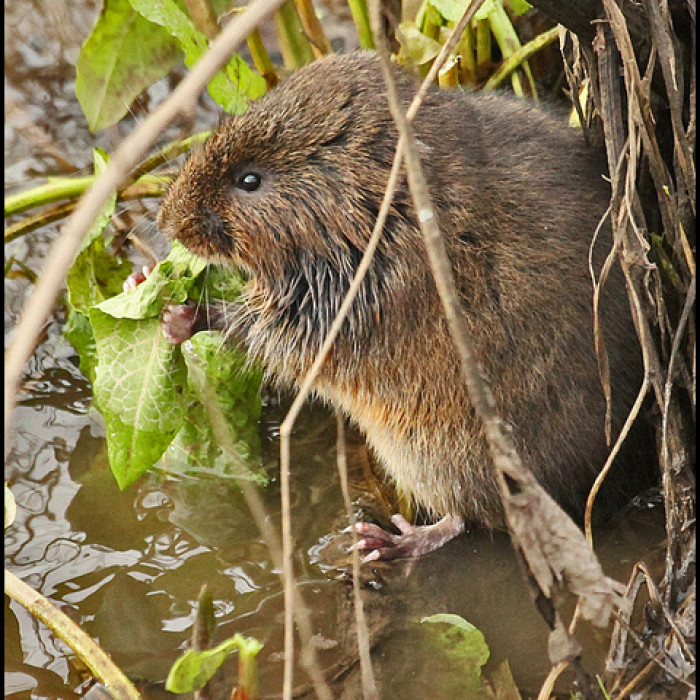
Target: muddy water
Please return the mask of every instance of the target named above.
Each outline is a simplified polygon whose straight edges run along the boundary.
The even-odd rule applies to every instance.
[[[151,476],[120,493],[108,468],[101,419],[90,409],[90,387],[78,371],[72,349],[60,334],[61,311],[54,316],[29,366],[7,453],[5,473],[18,503],[17,521],[5,534],[5,567],[44,594],[97,639],[149,698],[166,697],[162,683],[171,664],[189,642],[197,593],[204,582],[213,593],[218,623],[217,642],[239,631],[265,642],[260,659],[261,693],[276,694],[282,685],[283,603],[278,574],[234,484],[206,479],[167,481]],[[506,659],[525,698],[536,693],[548,670],[546,626],[535,612],[506,537],[499,534],[463,537],[415,564],[391,563],[364,568],[365,604],[375,646],[373,658],[384,698],[460,698],[460,670],[443,668],[427,650],[415,624],[421,617],[439,612],[458,613],[481,629],[492,652],[487,672]],[[73,65],[81,39],[88,33],[99,2],[16,2],[6,5],[6,192],[40,184],[47,175],[88,172],[94,144],[111,150],[133,122],[90,135],[74,97]],[[335,461],[335,421],[323,408],[309,405],[296,427],[292,450],[292,497],[297,576],[312,617],[320,664],[335,680],[335,697],[360,697],[353,667],[353,618],[344,558],[348,537]],[[5,599],[5,695],[11,698],[69,698],[81,696],[89,684],[67,647],[16,604]],[[643,556],[649,563],[660,557],[664,526],[659,511],[638,509],[596,537],[606,573],[624,581],[635,561]],[[272,482],[262,495],[271,518],[278,520],[277,429],[289,397],[267,396],[261,426],[265,464]],[[49,226],[6,246],[6,258],[13,255],[38,272],[58,229]],[[367,455],[358,436],[349,434],[348,457],[356,505],[372,501],[362,490]],[[5,280],[6,343],[32,285],[23,278]],[[606,634],[583,629],[584,662],[591,671],[598,671],[607,646]],[[153,206],[132,206],[124,218],[144,234],[152,230]],[[218,685],[218,697],[225,697],[235,675],[235,659],[230,660]],[[141,108],[156,105],[170,89],[166,80],[152,89]],[[217,121],[215,111],[204,100],[196,127],[201,128]],[[302,688],[307,678],[298,670],[295,683]]]

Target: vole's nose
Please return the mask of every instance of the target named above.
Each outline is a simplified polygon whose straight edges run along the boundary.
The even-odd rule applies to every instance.
[[[210,238],[216,243],[223,242],[224,239],[228,239],[228,226],[215,210],[203,204],[199,209],[198,216],[202,230]]]

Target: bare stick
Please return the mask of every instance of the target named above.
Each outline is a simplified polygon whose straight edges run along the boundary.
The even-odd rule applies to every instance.
[[[283,568],[285,580],[285,680],[283,693],[291,693],[292,681],[286,677],[293,667],[293,610],[291,603],[293,599],[294,579],[292,559],[292,540],[289,496],[290,440],[292,428],[320,370],[324,363],[358,292],[371,263],[387,217],[398,181],[403,157],[403,140],[399,138],[385,192],[370,239],[344,299],[314,362],[301,383],[297,394],[280,427],[280,472],[282,527]],[[444,49],[455,44],[454,31],[409,107],[410,119],[415,115],[430,84],[448,54]],[[455,29],[463,28],[469,13],[474,13],[483,0],[474,0]]]
[[[370,644],[360,587],[360,553],[354,545],[352,551],[352,573],[355,621],[357,633],[357,640],[360,663],[363,693],[363,700],[378,700],[378,694],[370,658]],[[357,544],[358,534],[354,527],[356,520],[354,516],[348,487],[347,466],[345,443],[345,430],[344,417],[336,411],[337,437],[337,460],[342,492],[347,515],[351,528],[353,545]]]
[[[5,570],[5,594],[16,601],[44,623],[59,637],[71,647],[88,667],[94,676],[106,686],[110,692],[110,696],[122,700],[141,700],[142,696],[128,679],[99,645],[63,612],[54,607],[52,603],[9,571]]]
[[[210,49],[159,108],[151,114],[124,140],[111,159],[106,170],[81,200],[53,246],[32,295],[26,304],[19,322],[14,330],[12,342],[7,351],[5,366],[5,443],[9,444],[9,427],[23,370],[33,351],[40,331],[51,310],[85,234],[106,201],[161,133],[178,115],[192,109],[198,96],[218,69],[227,61],[231,53],[257,25],[282,4],[283,0],[255,0],[244,12],[233,20],[211,44]]]
[[[400,142],[396,151],[385,194],[367,247],[343,302],[316,359],[305,377],[293,402],[280,426],[280,475],[282,510],[282,530],[283,568],[285,580],[285,668],[293,657],[293,639],[292,635],[294,578],[292,560],[292,544],[289,496],[290,442],[292,427],[324,362],[361,285],[365,275],[371,263],[387,217],[398,181],[402,162],[402,150]],[[283,691],[291,692],[291,678],[287,684],[285,674],[285,685]],[[292,695],[284,695],[285,700]]]
[[[293,590],[293,603],[287,607],[295,612],[303,647],[302,662],[313,684],[317,696],[323,700],[331,700],[332,695],[320,669],[312,642],[312,628],[308,610],[299,591]],[[256,486],[243,473],[238,482],[251,514],[266,544],[274,565],[278,571],[284,568],[282,550],[278,536]],[[222,411],[215,397],[215,393],[201,373],[193,373],[193,378],[202,402],[205,407],[217,441],[227,454],[235,455],[236,451]],[[281,577],[283,586],[286,580],[283,573]],[[236,460],[232,465],[236,468]]]

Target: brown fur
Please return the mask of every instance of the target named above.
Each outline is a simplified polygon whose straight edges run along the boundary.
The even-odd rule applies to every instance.
[[[432,89],[414,122],[424,167],[451,257],[467,321],[503,418],[510,423],[523,460],[564,507],[577,512],[608,451],[604,437],[604,401],[593,344],[592,286],[588,268],[589,244],[610,198],[602,163],[587,150],[579,133],[530,103],[495,94],[472,94]],[[386,183],[397,139],[375,56],[360,52],[345,56],[331,56],[302,69],[240,116],[225,123],[187,163],[165,199],[158,218],[161,230],[207,258],[241,267],[251,277],[247,296],[229,319],[273,377],[290,384],[299,381],[313,360],[341,302],[371,232]],[[432,278],[406,183],[399,187],[374,263],[315,388],[319,396],[344,410],[362,429],[396,484],[436,515],[457,514],[489,526],[502,525],[502,511],[487,448],[462,381],[459,366]],[[615,434],[624,419],[641,381],[639,356],[622,277],[616,270],[607,284],[605,337],[611,359]],[[252,168],[263,175],[262,186],[253,193],[235,187],[238,177]],[[595,250],[596,272],[610,247],[609,229],[604,228]],[[412,80],[399,73],[401,94],[407,104],[416,88]]]

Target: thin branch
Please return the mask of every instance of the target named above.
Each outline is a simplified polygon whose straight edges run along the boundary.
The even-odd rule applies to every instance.
[[[282,521],[283,569],[285,580],[285,665],[289,664],[290,670],[293,657],[293,638],[290,631],[293,617],[293,609],[286,604],[291,601],[294,588],[294,576],[292,560],[292,539],[289,498],[290,440],[293,426],[325,361],[358,292],[371,263],[390,209],[403,161],[403,139],[399,138],[385,192],[370,239],[343,301],[314,362],[301,383],[297,394],[280,427],[280,474]],[[461,31],[483,0],[473,0],[443,48],[410,105],[407,115],[409,119],[415,115],[434,77],[454,46],[458,37],[457,31]],[[285,682],[284,691],[286,699],[291,692],[291,679]]]
[[[332,694],[319,667],[314,647],[311,641],[312,627],[309,613],[299,590],[293,588],[290,601],[285,600],[285,612],[291,609],[295,614],[303,647],[302,662],[314,686],[317,696],[323,700],[331,700]],[[278,571],[284,571],[283,553],[279,538],[258,490],[243,472],[237,482],[240,487],[254,521],[264,539],[274,565]],[[236,454],[231,435],[226,425],[226,420],[216,398],[214,389],[196,373],[193,377],[202,402],[206,409],[218,444],[229,454]],[[280,574],[282,585],[286,584],[286,575]],[[237,467],[236,461],[232,460],[232,466]]]
[[[79,627],[64,613],[58,609],[47,599],[9,571],[5,570],[5,594],[24,607],[35,617],[42,621],[59,637],[70,646],[91,671],[93,675],[105,685],[115,700],[142,700],[142,696],[129,680],[97,643]]]
[[[369,242],[341,306],[316,359],[306,375],[291,406],[280,427],[280,477],[282,508],[282,534],[285,610],[285,630],[291,629],[293,608],[287,605],[292,598],[294,587],[294,578],[292,560],[292,543],[289,496],[290,442],[292,427],[335,340],[367,272],[380,239],[398,181],[402,163],[402,147],[400,142],[397,147],[385,194]],[[293,658],[293,645],[289,633],[285,632],[285,665],[288,657]],[[286,699],[291,697],[291,679],[288,687],[286,681],[283,692]]]
[[[370,648],[370,643],[360,586],[360,555],[358,550],[354,545],[352,551],[352,573],[354,604],[355,621],[357,633],[357,640],[360,663],[363,694],[363,700],[378,700],[378,693],[371,663]],[[336,411],[337,439],[337,460],[342,492],[347,515],[351,528],[353,545],[358,543],[358,534],[354,527],[356,521],[353,511],[349,492],[345,443],[345,430],[344,417]]]

